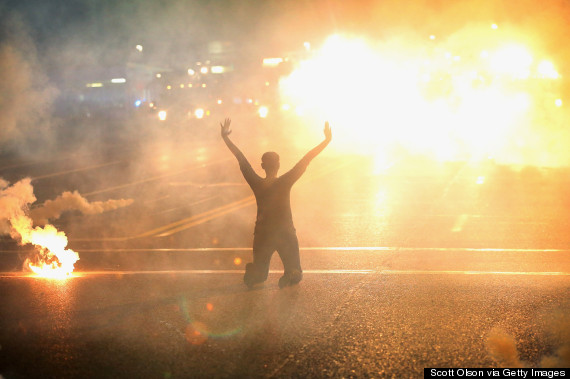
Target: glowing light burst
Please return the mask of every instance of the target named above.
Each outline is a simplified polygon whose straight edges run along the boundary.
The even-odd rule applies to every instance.
[[[314,49],[312,58],[301,62],[291,75],[281,80],[280,89],[285,102],[298,109],[303,109],[302,116],[312,123],[329,120],[334,129],[337,150],[371,154],[381,166],[388,165],[395,157],[391,156],[394,147],[401,147],[413,154],[426,154],[440,160],[473,159],[505,155],[517,129],[528,127],[530,113],[541,92],[523,84],[533,78],[556,80],[559,76],[553,63],[543,60],[536,63],[531,50],[525,45],[512,42],[498,42],[481,33],[472,47],[464,40],[460,51],[454,51],[453,42],[443,42],[430,48],[413,41],[373,45],[363,39],[345,37],[336,35],[327,39],[320,50]],[[484,46],[481,41],[488,41],[490,46]]]
[[[48,224],[44,227],[38,227],[32,228],[32,224],[30,219],[26,217],[19,217],[12,220],[11,221],[13,227],[20,235],[23,244],[32,244],[38,249],[38,254],[32,259],[26,259],[23,266],[39,276],[54,279],[64,279],[70,277],[74,269],[74,265],[79,259],[78,254],[70,249],[66,249],[68,241],[64,233],[59,231],[53,226]]]
[[[531,65],[533,61],[533,58],[529,51],[523,46],[519,45],[509,45],[504,47],[491,56],[491,65],[494,73],[512,76],[517,79],[528,79],[531,72]]]

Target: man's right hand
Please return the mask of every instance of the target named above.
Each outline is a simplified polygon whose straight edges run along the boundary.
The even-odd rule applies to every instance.
[[[224,137],[228,136],[232,132],[230,129],[231,119],[227,118],[226,118],[223,123],[220,123],[221,129],[221,136]]]
[[[332,137],[332,132],[328,121],[325,122],[324,130],[325,140],[327,141],[331,141]]]

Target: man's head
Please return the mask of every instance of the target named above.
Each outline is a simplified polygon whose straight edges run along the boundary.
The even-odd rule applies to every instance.
[[[261,165],[268,175],[271,174],[275,175],[279,169],[280,165],[279,159],[279,155],[275,152],[267,152],[262,155],[262,161]]]

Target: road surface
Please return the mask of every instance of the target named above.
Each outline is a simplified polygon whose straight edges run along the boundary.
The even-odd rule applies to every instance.
[[[11,183],[30,176],[37,200],[32,209],[66,191],[77,191],[90,202],[132,198],[132,205],[98,214],[85,214],[77,210],[64,213],[50,222],[68,235],[69,246],[80,254],[74,276],[64,281],[41,279],[22,271],[23,259],[36,253],[31,246],[20,246],[7,235],[0,240],[0,375],[5,378],[34,377],[422,377],[423,367],[479,367],[525,365],[536,367],[558,360],[558,350],[570,340],[567,333],[570,285],[570,201],[568,168],[509,167],[492,161],[440,163],[407,155],[379,168],[371,157],[334,151],[333,145],[314,161],[293,190],[292,203],[305,275],[301,285],[279,291],[277,283],[282,267],[276,255],[273,260],[267,284],[248,291],[241,281],[245,264],[250,260],[255,204],[235,162],[212,127],[212,134],[188,130],[96,144],[73,146],[41,159],[10,156],[2,160],[0,176]],[[309,140],[279,149],[288,139],[273,140],[258,124],[236,139],[256,169],[262,151],[278,149],[284,170],[320,141]],[[498,346],[509,346],[519,355],[509,355]]]

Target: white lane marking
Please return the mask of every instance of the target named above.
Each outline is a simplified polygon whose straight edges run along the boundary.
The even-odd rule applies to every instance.
[[[520,252],[540,253],[541,252],[559,252],[570,253],[570,249],[527,249],[505,248],[452,248],[430,247],[368,247],[300,247],[300,251],[319,251],[336,252],[359,251],[397,252],[404,251],[431,251],[454,252],[478,252],[482,253],[495,252],[499,253]],[[164,252],[178,252],[182,253],[191,252],[232,252],[251,251],[252,247],[210,247],[206,248],[115,248],[87,249],[75,248],[80,252],[155,252],[159,253]],[[24,249],[4,250],[0,249],[0,253],[24,253],[29,251]]]
[[[63,280],[80,277],[93,276],[135,275],[151,275],[194,274],[238,274],[243,275],[245,270],[233,269],[226,270],[220,269],[217,270],[149,270],[127,271],[83,271],[73,272],[70,277]],[[374,270],[353,270],[333,269],[331,270],[304,270],[303,274],[370,274],[378,272]],[[26,278],[47,279],[28,272],[0,272],[0,278]],[[269,274],[282,274],[284,270],[270,270]],[[61,280],[63,279],[49,279],[52,280]]]
[[[536,272],[502,271],[482,271],[440,270],[348,270],[338,269],[320,270],[304,270],[303,274],[360,274],[399,275],[494,275],[517,276],[570,276],[570,272]],[[175,274],[198,275],[207,275],[212,274],[216,275],[227,274],[236,274],[243,275],[244,270],[160,270],[154,271],[150,270],[134,271],[95,271],[75,272],[67,279],[92,276],[143,275],[171,275]],[[47,279],[29,273],[19,272],[0,272],[0,278],[24,278]],[[282,274],[283,270],[270,270],[269,274]],[[59,279],[48,279],[51,280],[61,280]]]
[[[397,275],[402,274],[409,275],[418,274],[425,275],[423,274],[436,275],[519,275],[542,276],[570,276],[570,272],[543,272],[537,271],[533,272],[517,271],[484,271],[462,270],[380,270],[378,273],[390,275],[391,274],[395,274]]]

